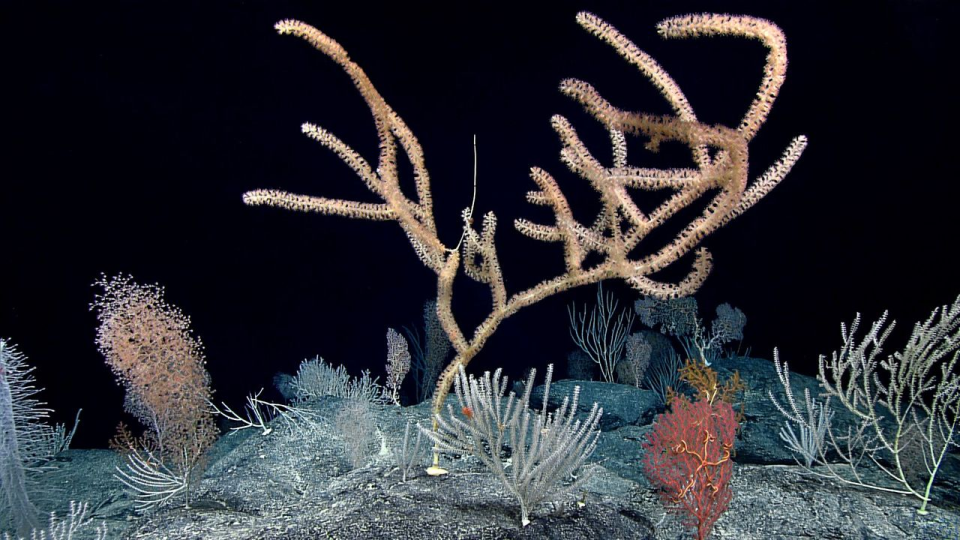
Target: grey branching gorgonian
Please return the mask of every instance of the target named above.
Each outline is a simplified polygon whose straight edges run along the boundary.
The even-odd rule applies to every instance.
[[[914,497],[921,501],[918,513],[927,515],[933,484],[950,450],[960,445],[960,376],[957,369],[960,358],[960,300],[959,296],[952,304],[935,308],[925,321],[915,323],[905,346],[897,352],[884,355],[883,346],[895,326],[884,313],[862,337],[858,336],[861,321],[859,313],[849,326],[841,323],[842,347],[829,357],[820,355],[818,378],[825,400],[821,403],[805,392],[803,412],[797,404],[789,379],[787,363],[781,364],[775,350],[774,359],[784,392],[781,396],[784,406],[772,392],[768,396],[787,419],[787,431],[780,434],[788,446],[803,458],[802,464],[813,474],[854,486]],[[831,399],[844,407],[852,418],[845,426],[832,425]],[[862,474],[863,470],[871,467],[882,472],[878,480]],[[801,435],[798,441],[790,425],[796,425]]]
[[[446,416],[438,414],[434,416],[439,428],[435,431],[423,430],[441,452],[473,456],[479,459],[519,501],[521,508],[521,522],[525,527],[530,521],[530,512],[540,503],[577,490],[590,478],[591,471],[582,467],[595,449],[599,435],[597,426],[603,410],[595,402],[586,417],[578,420],[579,386],[575,387],[572,396],[565,396],[560,407],[552,412],[546,411],[554,369],[551,364],[547,370],[541,412],[533,412],[529,407],[536,371],[532,369],[524,386],[524,393],[518,397],[512,391],[507,395],[508,379],[501,376],[501,369],[478,378],[468,376],[461,365],[454,386],[460,410],[456,411],[448,404]],[[505,461],[501,457],[508,448],[510,458]]]

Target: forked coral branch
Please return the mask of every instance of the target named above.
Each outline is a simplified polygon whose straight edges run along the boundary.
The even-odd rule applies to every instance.
[[[520,309],[566,289],[614,278],[624,279],[642,293],[663,298],[690,295],[700,288],[711,268],[711,257],[705,249],[697,248],[689,275],[674,283],[659,282],[650,277],[692,251],[704,237],[748,209],[781,181],[807,146],[805,136],[796,136],[779,160],[751,184],[748,179],[748,144],[765,120],[784,80],[786,69],[786,42],[781,30],[771,22],[754,17],[707,14],[669,18],[657,25],[661,36],[675,38],[728,35],[759,39],[769,50],[759,91],[737,128],[701,124],[679,86],[660,65],[610,25],[592,13],[578,13],[577,23],[604,41],[651,80],[670,103],[675,115],[659,116],[625,111],[610,104],[590,84],[574,79],[562,81],[561,91],[579,102],[609,132],[614,158],[607,167],[588,149],[566,117],[554,116],[551,122],[562,143],[561,159],[567,168],[588,182],[598,192],[603,207],[591,223],[578,221],[555,179],[544,169],[533,167],[530,175],[539,190],[527,193],[528,202],[553,209],[554,223],[548,226],[517,218],[515,228],[535,240],[564,244],[565,272],[510,296],[505,287],[494,238],[496,215],[486,213],[479,231],[473,227],[473,210],[465,209],[461,251],[441,243],[434,222],[429,178],[420,144],[403,121],[381,96],[363,71],[338,43],[312,26],[289,19],[275,25],[279,33],[301,37],[339,64],[350,77],[371,110],[381,144],[375,168],[347,144],[318,126],[303,124],[304,133],[333,151],[356,173],[380,202],[371,203],[300,195],[276,190],[257,190],[243,194],[244,203],[365,219],[395,221],[404,229],[421,261],[438,275],[438,318],[458,354],[438,379],[433,405],[438,414],[460,367],[469,363],[502,321]],[[467,276],[490,287],[493,307],[469,338],[457,323],[451,308],[453,282],[462,264]],[[628,166],[626,134],[648,138],[647,148],[655,151],[661,142],[676,141],[690,148],[694,167],[662,169]],[[701,213],[665,246],[644,256],[632,255],[650,232],[708,193],[715,192]],[[411,200],[400,189],[397,167],[398,146],[410,158],[416,183],[416,200]],[[664,202],[647,213],[640,209],[627,189],[673,191]],[[586,262],[589,254],[599,254],[600,262],[588,266]]]

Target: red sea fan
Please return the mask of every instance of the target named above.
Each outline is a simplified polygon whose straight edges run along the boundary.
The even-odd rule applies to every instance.
[[[695,529],[698,540],[707,538],[715,522],[728,507],[732,494],[729,484],[732,474],[732,463],[730,456],[733,450],[737,424],[735,412],[729,404],[718,401],[712,404],[705,400],[690,402],[684,396],[673,400],[669,411],[659,417],[644,446],[644,472],[649,481],[658,489],[667,504],[681,514],[685,525]]]

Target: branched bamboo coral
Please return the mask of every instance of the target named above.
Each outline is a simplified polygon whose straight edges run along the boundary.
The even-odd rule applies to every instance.
[[[784,80],[786,69],[786,43],[782,31],[770,21],[746,16],[706,14],[671,17],[657,25],[661,36],[671,38],[728,35],[759,40],[768,50],[763,76],[756,96],[737,127],[713,126],[699,122],[689,101],[676,83],[658,63],[610,25],[592,13],[578,13],[576,22],[605,42],[649,78],[669,102],[675,114],[663,116],[629,112],[610,104],[588,83],[574,79],[562,81],[560,91],[579,102],[610,133],[613,161],[606,165],[590,151],[567,118],[555,115],[551,122],[562,143],[561,159],[568,169],[592,185],[603,205],[592,221],[578,220],[552,174],[535,166],[530,174],[538,189],[527,194],[528,202],[553,209],[554,223],[543,225],[519,218],[513,223],[518,231],[535,240],[562,243],[566,270],[512,296],[506,289],[495,242],[496,216],[488,211],[476,230],[472,209],[463,211],[464,229],[460,248],[450,248],[439,239],[434,221],[430,179],[419,142],[399,115],[386,103],[367,76],[338,43],[309,24],[289,19],[276,24],[277,32],[302,38],[336,62],[349,76],[371,110],[380,142],[376,166],[334,135],[314,124],[303,124],[303,132],[338,155],[360,178],[378,201],[368,202],[324,198],[268,189],[244,193],[244,203],[355,218],[396,222],[403,229],[421,261],[437,275],[438,316],[457,353],[455,358],[441,374],[434,395],[434,410],[438,413],[460,366],[468,364],[503,320],[525,307],[566,289],[610,279],[623,279],[643,294],[664,297],[690,295],[700,287],[711,269],[711,257],[704,248],[696,248],[702,239],[755,204],[784,178],[806,147],[806,137],[798,136],[789,144],[780,159],[752,183],[748,178],[748,145],[766,118]],[[489,287],[493,308],[469,336],[456,320],[451,308],[453,283],[461,267],[469,277]],[[626,135],[645,137],[650,150],[667,141],[679,142],[691,150],[693,167],[664,169],[638,167],[628,164]],[[708,197],[704,210],[663,247],[645,255],[636,254],[641,241],[673,215],[704,197]],[[689,275],[673,283],[656,281],[650,277],[692,251],[696,254]],[[403,150],[412,166],[417,195],[412,198],[400,190],[397,152]],[[660,205],[646,213],[639,208],[629,190],[672,191]],[[599,255],[600,262],[587,264],[589,254]]]

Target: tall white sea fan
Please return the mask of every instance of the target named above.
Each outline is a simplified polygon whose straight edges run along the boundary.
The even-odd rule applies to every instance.
[[[49,457],[49,428],[43,421],[50,413],[43,403],[33,397],[41,390],[36,387],[32,372],[34,368],[26,364],[24,355],[6,340],[0,339],[0,514],[3,526],[12,525],[18,534],[26,534],[40,526],[37,509],[31,501],[27,491],[27,469],[25,465]]]

